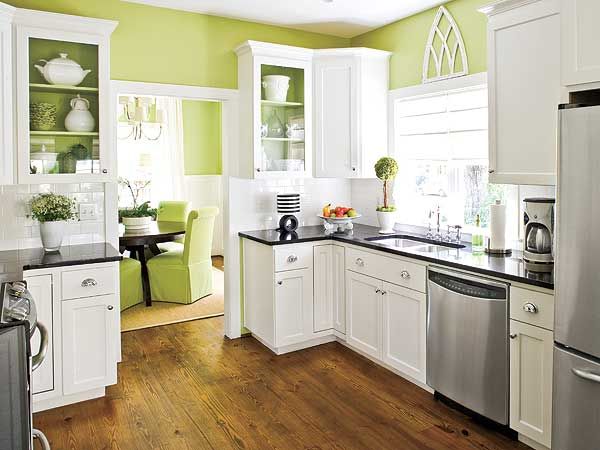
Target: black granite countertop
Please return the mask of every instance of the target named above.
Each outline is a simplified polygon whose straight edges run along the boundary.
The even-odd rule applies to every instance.
[[[0,274],[5,276],[9,274],[15,276],[25,270],[42,269],[66,266],[118,261],[122,259],[121,254],[111,245],[107,243],[96,243],[94,244],[87,244],[64,246],[57,252],[47,253],[41,248],[0,251]]]
[[[284,234],[274,230],[264,230],[240,232],[238,236],[268,245],[278,245],[325,240],[335,240],[389,253],[400,255],[442,265],[523,283],[549,289],[554,289],[554,280],[553,273],[545,273],[533,272],[526,269],[521,252],[513,251],[512,256],[493,256],[486,254],[473,254],[469,245],[462,249],[448,248],[432,253],[425,253],[409,248],[399,248],[383,241],[366,240],[372,238],[381,237],[377,227],[355,224],[351,233],[326,235],[323,226],[314,226],[300,227],[292,234]]]

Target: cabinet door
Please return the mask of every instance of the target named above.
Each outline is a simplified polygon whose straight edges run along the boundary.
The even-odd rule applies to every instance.
[[[332,274],[333,296],[333,328],[340,333],[346,334],[346,306],[345,283],[345,248],[337,245],[332,245]]]
[[[276,346],[280,347],[305,341],[311,337],[313,326],[313,273],[311,269],[302,269],[276,273],[275,306],[275,338]]]
[[[0,118],[0,184],[13,184],[13,178],[14,168],[13,161],[13,154],[14,150],[13,145],[13,100],[12,45],[12,31],[10,22],[0,12],[0,109],[1,113]]]
[[[316,176],[330,178],[346,178],[358,175],[359,170],[357,152],[358,139],[357,114],[357,68],[355,56],[342,55],[340,56],[323,56],[315,58],[315,132]]]
[[[54,351],[53,308],[52,275],[42,275],[24,278],[31,293],[36,305],[38,321],[45,326],[48,332],[48,345],[45,359],[36,371],[33,372],[32,386],[34,394],[50,391],[54,389]],[[33,354],[37,354],[40,344],[40,332],[36,329],[31,342],[31,350]]]
[[[383,358],[384,362],[415,379],[421,382],[426,383],[426,295],[418,292],[388,283],[383,283]]]
[[[552,185],[556,184],[557,106],[560,102],[560,27],[559,6],[557,0],[543,0],[493,16],[490,20],[488,32],[489,143],[489,181],[495,183]]]
[[[600,81],[600,53],[598,49],[600,45],[600,35],[597,31],[597,19],[600,15],[600,2],[596,0],[561,0],[562,42],[562,82],[566,86]]]
[[[346,320],[347,329],[346,338],[348,343],[369,355],[381,359],[381,298],[382,282],[376,279],[350,271],[346,271],[347,300],[346,305],[347,309]]]
[[[548,447],[551,445],[552,398],[553,354],[553,332],[517,321],[511,319],[510,327],[510,427],[522,434]]]
[[[321,246],[315,246],[313,250],[314,254],[314,290],[313,294],[314,314],[314,322],[313,331],[318,332],[327,330],[333,328],[333,303],[334,299],[333,274],[333,245],[323,245]]]
[[[61,302],[62,310],[63,344],[63,390],[65,395],[81,392],[113,384],[117,381],[116,345],[115,341],[118,337],[118,317],[119,311],[117,298],[113,295],[106,295],[65,301]]]

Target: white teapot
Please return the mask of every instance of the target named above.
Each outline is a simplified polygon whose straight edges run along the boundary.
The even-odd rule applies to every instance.
[[[43,59],[38,61],[44,61],[46,65],[33,65],[42,75],[47,82],[51,84],[57,84],[71,86],[75,86],[79,85],[91,70],[83,70],[81,66],[76,62],[67,58],[68,54],[66,53],[59,53],[60,58],[55,58],[48,61]]]
[[[82,99],[79,94],[70,101],[71,110],[65,118],[65,127],[67,131],[76,132],[90,132],[94,130],[95,126],[95,119],[89,110],[90,104],[87,99],[83,98]]]

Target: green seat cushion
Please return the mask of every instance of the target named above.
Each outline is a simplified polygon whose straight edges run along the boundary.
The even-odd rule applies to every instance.
[[[141,266],[140,262],[132,258],[125,258],[119,263],[120,281],[120,310],[122,311],[143,301],[141,270]]]

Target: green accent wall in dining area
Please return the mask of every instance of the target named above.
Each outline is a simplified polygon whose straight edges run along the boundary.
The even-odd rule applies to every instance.
[[[424,52],[430,30],[439,6],[409,17],[351,39],[351,46],[356,47],[369,47],[393,52],[390,62],[390,89],[406,87],[421,84]],[[487,19],[485,15],[476,10],[480,7],[491,2],[491,0],[454,0],[444,5],[454,18],[462,34],[466,49],[470,74],[487,71],[486,30]]]
[[[182,100],[183,120],[184,155],[184,169],[185,175],[220,175],[222,171],[221,144],[221,104],[218,102]]]

